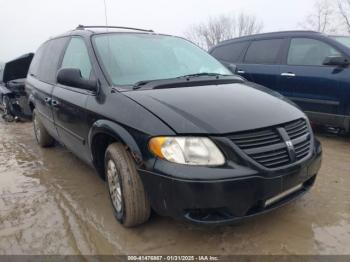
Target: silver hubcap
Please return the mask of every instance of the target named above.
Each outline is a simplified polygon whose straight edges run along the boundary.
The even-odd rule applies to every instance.
[[[40,141],[40,140],[41,136],[40,138],[41,133],[40,129],[38,125],[38,121],[36,115],[34,118],[34,127],[36,136],[39,141]]]
[[[117,212],[121,212],[123,203],[122,200],[122,195],[120,182],[121,182],[119,178],[115,163],[111,160],[108,161],[107,172],[109,189],[112,201],[115,208]]]

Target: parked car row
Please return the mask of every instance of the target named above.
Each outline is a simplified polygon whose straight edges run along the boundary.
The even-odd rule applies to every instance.
[[[36,139],[42,147],[53,146],[56,139],[80,158],[92,166],[106,179],[111,202],[117,221],[128,227],[138,225],[148,220],[152,209],[159,214],[202,224],[231,223],[275,209],[301,196],[313,186],[321,164],[322,147],[313,134],[308,118],[293,103],[269,89],[233,74],[215,58],[193,44],[181,38],[167,35],[157,34],[152,31],[132,28],[80,26],[74,30],[46,41],[37,51],[31,64],[26,83]],[[258,74],[263,79],[272,79],[271,75]],[[271,65],[260,70],[272,70]],[[264,60],[259,51],[256,56]],[[249,59],[257,59],[252,54]]]
[[[235,72],[250,81],[260,84],[278,92],[290,99],[306,112],[313,123],[338,127],[350,132],[350,37],[330,37],[320,33],[304,31],[296,31],[294,32],[281,32],[255,35],[224,41],[209,51],[210,53],[228,67],[234,66]]]

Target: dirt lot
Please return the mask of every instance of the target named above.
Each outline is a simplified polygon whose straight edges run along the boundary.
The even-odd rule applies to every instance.
[[[278,210],[239,225],[212,228],[199,227],[157,216],[153,217],[149,223],[135,229],[124,229],[114,219],[104,183],[95,172],[62,147],[43,150],[37,146],[33,136],[31,123],[5,123],[0,120],[0,254],[222,254],[350,254],[350,139],[318,134],[324,148],[324,162],[316,184],[312,191],[298,201]]]

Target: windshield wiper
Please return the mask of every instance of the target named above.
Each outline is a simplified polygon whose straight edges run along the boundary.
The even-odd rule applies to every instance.
[[[133,90],[136,90],[141,88],[149,84],[152,86],[152,89],[156,88],[159,86],[167,86],[167,87],[171,86],[176,87],[176,86],[180,87],[181,86],[186,82],[193,82],[189,79],[204,76],[212,76],[216,77],[216,81],[221,79],[218,77],[222,76],[225,77],[234,76],[232,75],[227,75],[215,73],[198,73],[196,74],[191,74],[177,77],[173,78],[161,79],[147,80],[143,80],[136,83],[132,86]],[[224,81],[225,78],[222,78],[221,80]]]
[[[173,78],[163,79],[147,80],[143,80],[138,82],[133,85],[133,90],[136,90],[148,84],[149,83],[156,81],[162,81],[179,79],[184,78],[189,78],[205,76],[213,76],[217,77],[222,76],[229,76],[231,75],[227,75],[216,73],[212,73],[204,72],[202,73],[190,74],[177,77]]]
[[[140,81],[134,84],[133,86],[133,90],[136,90],[147,84],[151,82],[155,81],[157,80],[142,80],[144,81]]]
[[[217,76],[215,77],[223,76],[227,76],[229,75],[225,75],[217,73],[213,73],[203,72],[204,73],[199,73],[186,75],[180,76],[176,78],[189,78],[193,77],[208,76]]]

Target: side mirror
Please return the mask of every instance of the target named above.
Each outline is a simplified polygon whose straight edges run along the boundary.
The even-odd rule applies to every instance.
[[[326,57],[323,63],[323,65],[334,66],[345,67],[349,65],[350,63],[349,59],[346,58],[341,56],[328,56],[330,57]]]
[[[97,81],[93,80],[89,80],[83,79],[81,73],[80,69],[74,68],[64,68],[60,69],[57,75],[57,82],[60,84],[73,87],[92,91],[96,91],[97,89]]]
[[[226,65],[227,69],[228,69],[234,74],[238,73],[236,72],[237,70],[237,66],[236,65],[231,63],[227,63]]]

